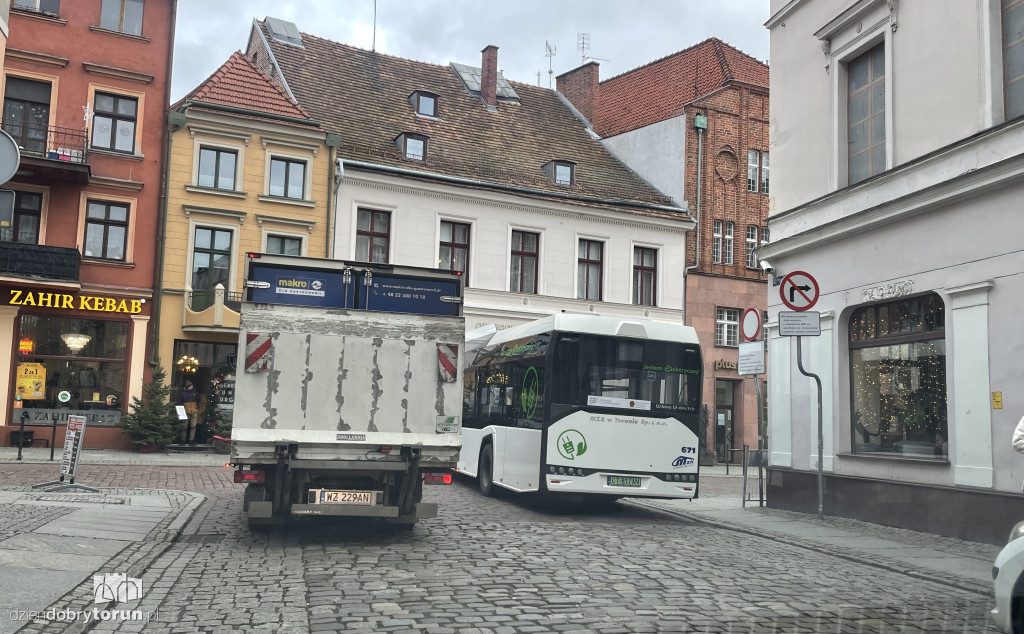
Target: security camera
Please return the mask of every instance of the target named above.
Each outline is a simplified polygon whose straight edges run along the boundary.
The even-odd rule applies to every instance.
[[[774,269],[770,263],[766,260],[760,260],[759,263],[761,269],[764,274],[769,275],[774,274]]]

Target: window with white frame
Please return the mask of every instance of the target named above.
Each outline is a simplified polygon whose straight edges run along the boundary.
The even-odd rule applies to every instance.
[[[747,268],[757,268],[756,249],[758,245],[758,226],[748,225],[746,231],[746,264]]]
[[[761,231],[761,244],[763,245],[769,243],[769,231],[768,227],[763,227]]]
[[[1024,0],[1002,0],[1002,36],[1003,52],[1005,119],[1011,119],[1024,114]]]
[[[717,308],[716,313],[716,346],[734,347],[738,346],[738,337],[740,310],[735,308]]]
[[[848,184],[852,185],[884,171],[886,166],[885,89],[885,43],[881,43],[847,63],[848,171]]]
[[[721,251],[722,253],[722,221],[714,219],[713,224],[712,260],[713,264],[720,264],[722,261]]]
[[[726,222],[725,225],[723,239],[723,261],[725,265],[731,265],[734,263],[733,250],[734,224],[733,222]]]
[[[761,162],[761,194],[769,194],[769,152],[766,151],[762,153]]]
[[[270,163],[270,171],[269,194],[273,196],[303,200],[305,196],[306,172],[306,161],[289,159],[278,157],[272,157]]]
[[[302,256],[302,246],[303,242],[302,238],[294,236],[268,234],[266,244],[266,253],[296,256]]]
[[[199,152],[199,162],[197,180],[198,186],[226,190],[234,190],[238,151],[202,146]]]
[[[758,176],[760,161],[759,151],[750,149],[752,150],[748,150],[748,169],[747,182],[748,192],[758,193]]]

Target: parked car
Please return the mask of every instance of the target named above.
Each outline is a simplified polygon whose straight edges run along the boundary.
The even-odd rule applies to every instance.
[[[1010,535],[1008,543],[1000,552],[995,561],[993,572],[996,605],[991,613],[999,630],[1008,634],[1024,634],[1024,520],[1015,525]]]

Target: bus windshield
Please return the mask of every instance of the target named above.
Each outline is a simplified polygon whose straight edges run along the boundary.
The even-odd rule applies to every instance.
[[[670,342],[569,334],[561,334],[558,339],[551,358],[551,392],[548,396],[553,419],[580,407],[651,410],[663,412],[696,412],[700,403],[701,381],[701,357],[698,346]]]

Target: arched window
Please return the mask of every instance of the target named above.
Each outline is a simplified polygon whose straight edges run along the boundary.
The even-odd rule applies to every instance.
[[[948,449],[944,306],[938,294],[922,296],[859,308],[851,316],[849,331],[852,443],[854,453],[881,453],[920,457],[929,456],[945,459]]]

